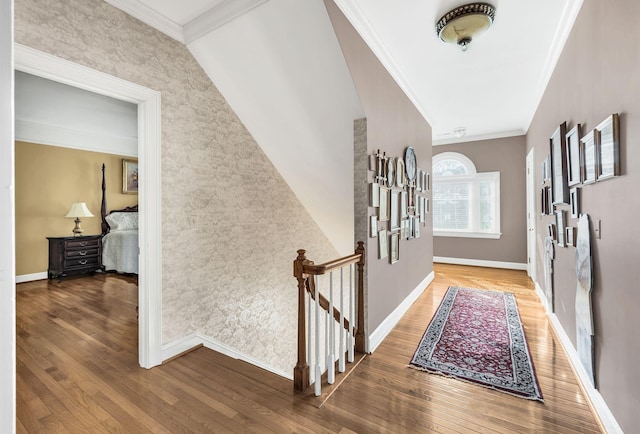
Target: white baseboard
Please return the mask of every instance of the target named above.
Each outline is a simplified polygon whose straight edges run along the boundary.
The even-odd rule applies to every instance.
[[[474,259],[456,258],[433,256],[433,262],[438,263],[442,263],[460,265],[477,266],[481,267],[494,268],[510,269],[519,270],[527,270],[527,264],[525,263],[506,262],[496,261],[480,260]]]
[[[23,283],[32,281],[48,279],[48,273],[46,272],[38,272],[40,273],[35,273],[16,276],[16,283]]]
[[[293,368],[288,373],[267,365],[228,346],[221,343],[210,337],[200,333],[196,332],[162,346],[162,360],[166,361],[191,349],[200,345],[223,354],[232,358],[244,361],[251,364],[288,379],[293,380]]]
[[[425,278],[403,301],[369,336],[367,340],[367,347],[366,351],[370,353],[374,352],[377,347],[381,344],[384,339],[391,331],[426,288],[434,279],[435,275],[433,271],[425,277]]]
[[[542,289],[537,282],[535,282],[536,292],[546,310],[547,315],[556,334],[559,338],[560,342],[566,353],[572,366],[578,377],[577,380],[581,383],[583,390],[585,390],[591,403],[607,433],[612,434],[624,434],[600,393],[592,384],[587,373],[580,360],[578,354],[571,341],[556,315],[550,311],[546,305],[546,298]]]

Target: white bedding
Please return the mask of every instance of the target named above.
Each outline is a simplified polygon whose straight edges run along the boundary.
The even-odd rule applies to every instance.
[[[102,242],[102,247],[103,265],[106,271],[110,271],[114,270],[121,273],[133,273],[138,274],[138,229],[134,230],[113,230],[104,236]]]
[[[103,237],[102,246],[103,265],[106,271],[116,271],[120,273],[133,273],[138,274],[138,212],[121,212],[117,211],[111,213],[104,218],[108,224],[111,231]]]

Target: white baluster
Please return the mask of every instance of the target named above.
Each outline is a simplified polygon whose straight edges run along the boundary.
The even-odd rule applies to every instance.
[[[339,336],[339,372],[345,372],[345,354],[344,331],[344,298],[343,271],[344,267],[341,267],[340,272],[340,313]]]
[[[349,317],[350,321],[350,325],[348,335],[348,362],[352,363],[354,360],[354,348],[355,344],[354,335],[356,326],[358,326],[356,317],[355,312],[355,292],[353,287],[354,273],[354,265],[350,263],[349,270],[349,303],[350,313]]]
[[[307,308],[308,314],[306,318],[307,336],[307,365],[311,367],[311,361],[313,360],[312,353],[312,335],[313,337],[312,328],[312,302],[311,293],[307,291]]]
[[[315,379],[314,390],[315,396],[321,396],[321,369],[320,364],[321,360],[320,351],[320,320],[319,287],[318,276],[315,276],[315,345],[315,356],[316,360],[315,367]]]
[[[327,323],[329,330],[329,335],[328,339],[329,341],[327,351],[327,361],[328,381],[329,385],[335,383],[335,324],[333,318],[333,272],[330,272],[329,299],[329,309],[327,319]]]

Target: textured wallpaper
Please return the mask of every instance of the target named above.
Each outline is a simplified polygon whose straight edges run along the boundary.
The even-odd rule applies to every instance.
[[[200,332],[275,369],[290,372],[295,364],[296,328],[296,282],[292,275],[292,263],[298,248],[306,248],[310,259],[320,262],[337,256],[337,252],[321,232],[184,45],[99,0],[15,0],[15,33],[17,42],[162,92],[162,119],[163,345],[194,332]]]

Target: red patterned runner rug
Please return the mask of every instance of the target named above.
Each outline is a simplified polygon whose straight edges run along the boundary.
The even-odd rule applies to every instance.
[[[410,363],[410,367],[453,377],[481,385],[527,399],[543,401],[542,396],[518,311],[515,296],[511,293],[455,287],[451,286],[448,290],[430,323]]]

